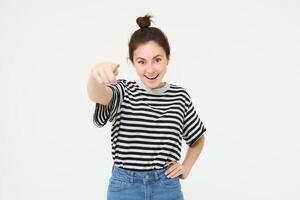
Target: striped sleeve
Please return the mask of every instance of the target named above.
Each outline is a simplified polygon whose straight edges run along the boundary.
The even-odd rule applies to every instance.
[[[206,128],[198,115],[195,109],[191,100],[190,96],[188,95],[185,115],[184,119],[183,132],[183,138],[188,146],[191,147],[200,137],[206,130]]]
[[[118,113],[120,106],[124,96],[124,80],[118,80],[116,84],[114,85],[109,85],[108,88],[109,86],[112,90],[112,92],[113,94],[111,102],[112,101],[110,105],[105,105],[98,103],[96,103],[93,117],[93,121],[95,125],[99,128],[103,127],[108,121],[112,122],[115,118],[117,113]]]

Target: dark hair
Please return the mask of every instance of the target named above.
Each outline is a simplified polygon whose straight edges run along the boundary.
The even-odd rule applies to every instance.
[[[168,60],[169,58],[170,52],[170,48],[168,40],[165,34],[158,28],[154,27],[150,27],[151,23],[152,19],[151,21],[152,16],[148,14],[147,14],[143,17],[138,17],[135,22],[139,25],[140,29],[137,30],[132,34],[128,44],[129,48],[129,58],[133,64],[133,53],[140,44],[143,44],[150,41],[154,41],[155,42],[163,48],[166,54]]]

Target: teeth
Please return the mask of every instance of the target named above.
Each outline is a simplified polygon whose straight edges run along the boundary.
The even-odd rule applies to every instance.
[[[157,74],[156,76],[148,77],[146,78],[153,79],[157,77]]]

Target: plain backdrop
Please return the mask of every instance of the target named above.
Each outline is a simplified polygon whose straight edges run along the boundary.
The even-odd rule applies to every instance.
[[[300,129],[298,125],[299,120],[300,50],[300,2],[295,0],[278,1],[264,0],[241,1],[237,0],[163,1],[116,1],[26,0],[0,0],[0,180],[0,200],[7,200],[98,200],[106,198],[106,192],[113,162],[111,157],[110,124],[100,129],[93,124],[94,103],[88,99],[86,87],[91,68],[96,62],[109,61],[120,63],[120,71],[119,78],[136,79],[135,72],[128,58],[128,41],[131,35],[138,27],[135,21],[138,16],[142,16],[148,12],[154,16],[152,25],[162,29],[169,38],[171,49],[171,59],[165,80],[171,83],[181,85],[188,90],[199,115],[207,128],[205,145],[188,178],[181,181],[183,192],[187,200],[210,200],[299,199],[300,170],[299,151]],[[184,142],[181,163],[187,148]]]

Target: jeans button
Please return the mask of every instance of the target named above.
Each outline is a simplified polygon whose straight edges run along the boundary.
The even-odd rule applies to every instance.
[[[148,179],[149,179],[149,175],[145,175],[145,178]]]

